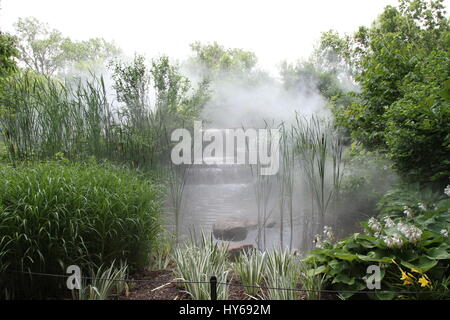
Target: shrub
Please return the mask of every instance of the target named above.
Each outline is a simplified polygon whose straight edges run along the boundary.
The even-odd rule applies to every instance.
[[[266,258],[266,264],[265,276],[267,280],[268,289],[266,298],[272,300],[297,300],[298,298],[297,284],[298,276],[299,278],[297,261],[299,261],[289,250],[279,250],[268,251]]]
[[[382,299],[405,298],[449,298],[448,287],[450,282],[449,259],[450,242],[448,236],[450,221],[448,214],[450,207],[450,198],[447,197],[428,207],[421,203],[415,208],[405,206],[399,207],[389,206],[389,216],[384,214],[379,219],[371,218],[368,222],[363,224],[366,230],[365,234],[357,233],[336,243],[328,241],[323,242],[320,249],[312,251],[306,262],[318,264],[311,266],[311,274],[326,274],[327,286],[333,290],[364,291],[368,293],[371,298]],[[375,293],[369,293],[364,279],[367,274],[367,268],[371,265],[379,265],[381,272],[381,292]],[[348,292],[340,294],[344,298],[350,298],[354,293]],[[401,293],[406,291],[419,293],[411,294]],[[450,194],[449,186],[445,193]]]
[[[222,300],[227,300],[230,286],[226,285],[229,271],[227,260],[228,252],[225,246],[220,246],[212,240],[212,235],[210,238],[202,234],[201,240],[197,243],[193,240],[187,243],[184,248],[177,248],[174,252],[174,259],[176,264],[175,273],[178,279],[186,282],[184,285],[187,293],[191,296],[193,300],[210,300],[211,298],[209,281],[211,276],[216,276],[218,281],[217,290],[217,299]]]
[[[128,171],[106,165],[82,164],[66,164],[50,162],[14,168],[10,167],[0,168],[0,254],[2,258],[0,266],[7,271],[38,272],[64,274],[67,266],[73,264],[89,268],[126,260],[131,270],[141,269],[146,266],[160,230],[159,214],[160,210],[160,187]],[[2,291],[17,297],[41,297],[60,294],[65,285],[65,281],[50,281],[46,278],[31,276],[16,273],[2,272],[0,278]]]
[[[248,286],[244,288],[247,294],[253,297],[257,295],[264,279],[264,272],[266,260],[266,254],[255,250],[249,252],[244,252],[234,264],[234,271],[238,276],[242,284]]]

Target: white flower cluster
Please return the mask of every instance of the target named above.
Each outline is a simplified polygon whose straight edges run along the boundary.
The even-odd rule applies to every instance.
[[[393,220],[388,217],[385,217],[384,220],[385,225],[387,228],[391,228],[395,227],[395,222],[394,224]]]
[[[411,210],[408,206],[404,206],[403,208],[404,210],[403,212],[407,218],[412,218],[413,214]]]
[[[397,224],[390,218],[386,216],[383,220],[384,224],[376,219],[376,218],[371,217],[368,222],[369,231],[371,231],[375,237],[384,241],[386,245],[390,248],[399,248],[408,243],[417,243],[421,238],[422,234],[422,230],[415,226],[404,222],[398,222]],[[389,235],[382,232],[384,228],[395,229],[389,231]]]
[[[326,236],[329,241],[333,242],[335,239],[334,233],[331,227],[327,226],[324,226],[324,228],[323,232],[325,236]]]
[[[447,229],[443,229],[440,231],[441,235],[442,235],[447,238],[449,234],[449,230]]]
[[[448,186],[444,189],[444,192],[446,195],[450,197],[450,185],[446,185]]]
[[[420,210],[425,211],[427,210],[424,204],[422,203],[418,203],[418,206]]]
[[[316,248],[321,249],[323,248],[323,244],[322,237],[318,234],[317,233],[314,239],[314,243]]]
[[[422,234],[422,230],[413,225],[405,224],[401,222],[400,221],[397,225],[397,230],[407,238],[410,243],[414,243],[418,242],[421,238]]]
[[[381,239],[386,243],[387,247],[392,248],[398,248],[402,247],[405,243],[403,239],[397,234],[396,234],[392,236],[382,236]]]
[[[327,226],[324,226],[323,234],[325,235],[326,239],[323,239],[321,235],[317,234],[316,235],[313,242],[314,242],[316,248],[321,249],[322,249],[325,241],[330,242],[334,242],[335,240],[335,236],[333,231],[331,227]]]
[[[382,226],[380,222],[376,219],[372,217],[373,218],[370,218],[368,222],[368,226],[370,229],[371,230],[375,232],[381,232],[382,228]]]

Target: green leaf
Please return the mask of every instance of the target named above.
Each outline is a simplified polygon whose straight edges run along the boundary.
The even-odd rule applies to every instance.
[[[365,261],[375,262],[384,263],[390,263],[393,257],[378,257],[378,256],[373,250],[366,255],[357,255],[360,260]]]
[[[431,258],[432,259],[442,260],[443,259],[450,259],[450,255],[448,252],[448,246],[444,243],[443,243],[438,247],[432,248],[427,251],[427,257]]]
[[[348,285],[352,285],[355,283],[355,279],[354,277],[350,277],[342,273],[340,273],[333,279],[332,283],[339,283],[337,282],[343,283]]]
[[[335,252],[334,257],[344,260],[348,261],[352,261],[358,258],[356,254],[346,253],[336,253]]]
[[[313,269],[309,269],[307,272],[307,275],[313,277],[311,276],[315,276],[319,274],[328,272],[329,268],[327,266],[323,265],[322,265],[318,267]]]
[[[416,261],[409,263],[411,262],[403,261],[402,259],[401,264],[404,266],[408,268],[413,269],[413,268],[419,270],[424,273],[436,266],[438,262],[437,260],[432,260],[426,257],[421,257]]]

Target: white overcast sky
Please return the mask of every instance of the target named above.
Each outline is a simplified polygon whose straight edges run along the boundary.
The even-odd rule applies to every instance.
[[[129,56],[135,52],[142,53],[149,57],[164,54],[176,59],[183,59],[190,54],[189,44],[195,41],[208,42],[216,41],[228,47],[238,47],[254,51],[258,55],[260,67],[275,73],[279,61],[285,59],[292,61],[308,56],[322,31],[333,29],[343,32],[351,32],[361,25],[369,25],[387,4],[398,4],[396,0],[221,0],[75,0],[1,0],[0,5],[0,29],[12,32],[14,23],[20,17],[33,16],[49,24],[71,38],[79,40],[95,37],[103,37],[108,40],[114,40]],[[446,0],[447,8],[450,0]]]

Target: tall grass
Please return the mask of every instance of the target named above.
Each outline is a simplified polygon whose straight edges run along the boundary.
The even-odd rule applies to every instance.
[[[292,249],[294,232],[293,209],[294,176],[295,162],[295,157],[293,139],[293,132],[292,128],[288,127],[283,123],[280,126],[280,169],[277,175],[278,180],[279,192],[278,199],[279,197],[280,225],[280,242],[281,248],[285,248],[284,235],[284,212],[287,211],[289,220],[290,234],[289,245],[289,249]]]
[[[195,300],[210,300],[211,298],[209,281],[211,276],[216,276],[219,283],[217,286],[217,299],[224,300],[228,299],[229,287],[226,283],[229,271],[227,259],[228,253],[227,248],[214,243],[212,236],[208,237],[202,233],[201,239],[197,242],[193,239],[184,246],[176,248],[174,252],[174,259],[176,263],[176,267],[174,271],[178,279],[189,282],[194,282],[184,284],[187,293]],[[207,282],[205,283],[194,283],[196,282]]]
[[[259,160],[256,164],[250,164],[251,173],[254,180],[254,187],[257,210],[257,233],[256,242],[259,250],[263,250],[267,247],[266,228],[268,222],[274,211],[269,206],[271,195],[273,191],[274,181],[274,177],[271,175],[262,175],[263,166]],[[256,145],[250,145],[250,141],[246,141],[246,145],[247,153],[250,154],[249,147],[256,147],[259,151],[262,144],[267,144],[267,150],[271,150],[271,144],[273,143],[270,129],[271,127],[270,123],[265,122],[265,128],[269,134],[262,140],[260,135]]]
[[[28,160],[52,158],[55,154],[60,153],[69,160],[83,160],[93,157],[100,160],[104,159],[144,170],[153,170],[168,163],[171,146],[169,135],[173,129],[181,127],[186,121],[195,119],[207,98],[207,85],[202,83],[197,89],[192,88],[187,80],[179,74],[177,68],[168,64],[168,60],[164,57],[154,63],[149,71],[139,59],[129,65],[117,64],[114,71],[114,78],[115,99],[119,102],[113,104],[114,99],[107,91],[104,80],[93,75],[90,80],[67,83],[27,71],[18,72],[4,81],[4,93],[0,98],[0,134],[6,145],[10,157],[13,162]],[[150,104],[149,95],[149,84],[153,84],[157,100]]]
[[[168,195],[172,207],[175,219],[175,228],[174,232],[175,236],[175,243],[178,244],[179,242],[180,230],[182,215],[182,210],[181,212],[184,196],[184,192],[187,179],[191,165],[175,165],[169,162],[167,173]]]
[[[127,290],[127,283],[125,282],[128,272],[128,266],[122,263],[119,267],[115,267],[115,262],[113,261],[109,267],[101,265],[96,271],[92,267],[90,274],[90,281],[82,281],[80,289],[73,290],[72,295],[75,300],[106,300],[112,297],[113,295],[117,297],[125,290]]]
[[[267,291],[266,298],[273,300],[294,300],[298,299],[298,292],[294,290],[297,288],[298,273],[297,272],[297,259],[287,250],[273,250],[268,252],[267,253],[266,268],[265,273],[269,289]]]
[[[108,166],[73,164],[62,164],[53,162],[13,168],[6,166],[0,168],[0,244],[3,268],[7,271],[57,273],[65,275],[65,267],[72,264],[82,267],[127,260],[131,270],[142,269],[148,266],[150,254],[157,243],[157,236],[161,229],[159,218],[161,207],[161,196],[160,187],[147,180],[142,179],[128,171]],[[1,286],[17,297],[39,297],[58,296],[64,289],[65,284],[33,276],[29,276],[18,273],[2,272],[0,276]]]
[[[258,288],[263,285],[264,277],[264,273],[266,261],[266,254],[255,250],[254,251],[246,252],[242,253],[237,261],[233,265],[234,271],[237,275],[242,283],[249,287],[244,287],[246,293],[252,297],[256,297],[260,289]]]
[[[299,280],[301,287],[305,290],[304,292],[308,300],[321,300],[321,292],[324,288],[326,280],[326,274],[316,274],[313,272],[315,268],[313,269],[304,262],[299,260],[298,264],[298,270]]]
[[[320,233],[325,223],[325,218],[331,203],[338,198],[345,165],[343,157],[343,144],[333,127],[333,123],[328,120],[313,116],[309,118],[303,117],[297,114],[295,123],[293,128],[294,132],[295,153],[300,162],[300,166],[305,177],[311,194],[311,221],[316,223],[315,231]]]

